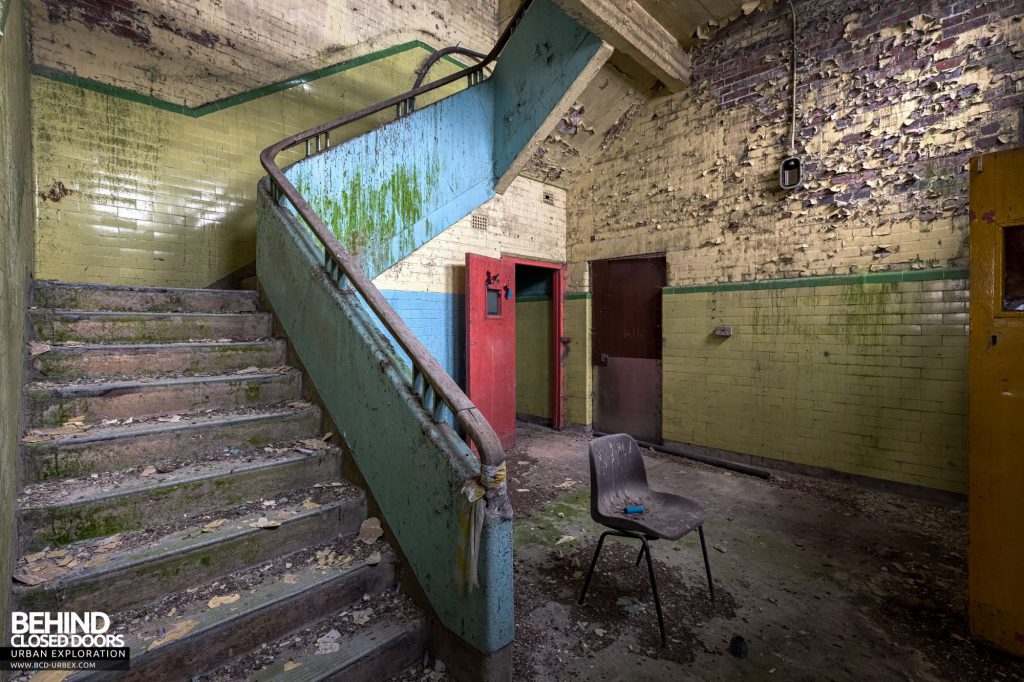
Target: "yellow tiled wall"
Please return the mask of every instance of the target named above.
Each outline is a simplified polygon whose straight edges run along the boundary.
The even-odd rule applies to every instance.
[[[952,271],[949,279],[879,283],[809,285],[815,280],[797,281],[793,288],[667,289],[663,298],[665,340],[663,406],[665,439],[961,493],[967,490],[967,287],[962,272]],[[725,338],[711,334],[717,325],[732,325],[733,337]]]
[[[590,354],[591,350],[591,300],[589,294],[569,294],[565,302],[564,313],[564,334],[571,339],[567,352],[563,352],[563,357],[565,377],[563,391],[566,422],[588,426],[592,423],[593,409],[593,392]]]
[[[517,299],[515,309],[516,319],[516,414],[547,418],[551,418],[552,378],[552,302],[550,298],[525,297]]]
[[[30,123],[28,101],[28,74],[22,0],[9,0],[0,4],[0,174],[0,585],[4,586],[0,593],[0,641],[7,641],[11,570],[14,563],[15,513],[19,463],[18,443],[21,426],[21,394],[25,356],[27,288],[32,266],[32,227]]]
[[[37,277],[102,283],[177,286],[205,286],[255,259],[255,186],[264,173],[257,157],[263,148],[289,135],[377,102],[407,88],[412,74],[429,51],[426,46],[406,46],[364,61],[343,65],[331,75],[245,101],[224,103],[224,108],[198,117],[167,110],[141,98],[110,94],[40,76],[31,77],[37,221],[36,238],[36,273]],[[447,62],[436,67],[438,75],[451,72],[457,67]]]

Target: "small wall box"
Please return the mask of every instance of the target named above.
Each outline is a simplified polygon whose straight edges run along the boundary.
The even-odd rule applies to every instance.
[[[784,159],[780,164],[779,177],[780,184],[783,189],[794,189],[800,185],[802,177],[802,165],[801,161],[798,157],[792,156]]]
[[[732,326],[717,326],[714,330],[714,335],[720,337],[731,337],[733,332]]]

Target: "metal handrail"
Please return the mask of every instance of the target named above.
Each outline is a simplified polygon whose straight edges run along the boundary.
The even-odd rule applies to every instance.
[[[408,327],[362,269],[357,261],[343,246],[286,176],[276,160],[281,153],[305,144],[305,158],[325,152],[331,145],[331,132],[395,106],[398,117],[413,112],[416,97],[438,89],[466,77],[469,88],[483,81],[483,68],[495,62],[533,0],[524,0],[492,49],[479,63],[424,85],[418,84],[435,60],[428,60],[423,66],[416,86],[412,89],[351,114],[289,137],[265,149],[259,157],[271,180],[275,201],[286,197],[324,248],[326,269],[339,285],[346,279],[352,288],[360,294],[369,307],[409,357],[413,366],[412,386],[423,405],[432,414],[435,421],[440,421],[445,405],[450,410],[468,438],[475,444],[482,463],[495,468],[505,462],[505,455],[497,435],[478,409]]]

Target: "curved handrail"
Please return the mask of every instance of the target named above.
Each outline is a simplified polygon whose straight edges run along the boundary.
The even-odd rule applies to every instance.
[[[460,54],[471,57],[481,62],[487,59],[487,55],[473,50],[456,45],[449,47],[435,50],[420,67],[417,71],[417,77],[413,85],[413,89],[420,87],[428,72],[435,64],[446,56],[453,54]]]
[[[426,408],[432,412],[435,421],[440,420],[444,406],[448,407],[470,440],[475,444],[482,464],[496,468],[505,462],[505,455],[497,435],[478,409],[408,327],[362,269],[287,177],[275,159],[283,152],[305,144],[306,158],[330,149],[330,133],[396,105],[398,117],[412,112],[416,97],[435,90],[463,78],[467,78],[469,88],[483,81],[483,69],[495,61],[533,0],[525,0],[492,49],[479,63],[424,85],[417,84],[437,59],[428,60],[421,69],[421,75],[412,89],[351,114],[289,137],[265,149],[260,156],[261,163],[270,177],[276,200],[287,198],[299,215],[324,247],[327,271],[340,283],[345,277],[409,357],[413,365],[413,388]]]

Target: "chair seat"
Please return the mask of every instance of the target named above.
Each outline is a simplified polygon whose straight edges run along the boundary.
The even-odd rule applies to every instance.
[[[648,537],[673,541],[678,539],[703,524],[706,518],[705,512],[699,504],[682,496],[647,489],[643,491],[613,495],[601,500],[597,510],[593,510],[592,515],[595,522],[610,528],[644,534]],[[625,506],[639,504],[644,507],[644,512],[639,514],[627,514],[624,510]]]

